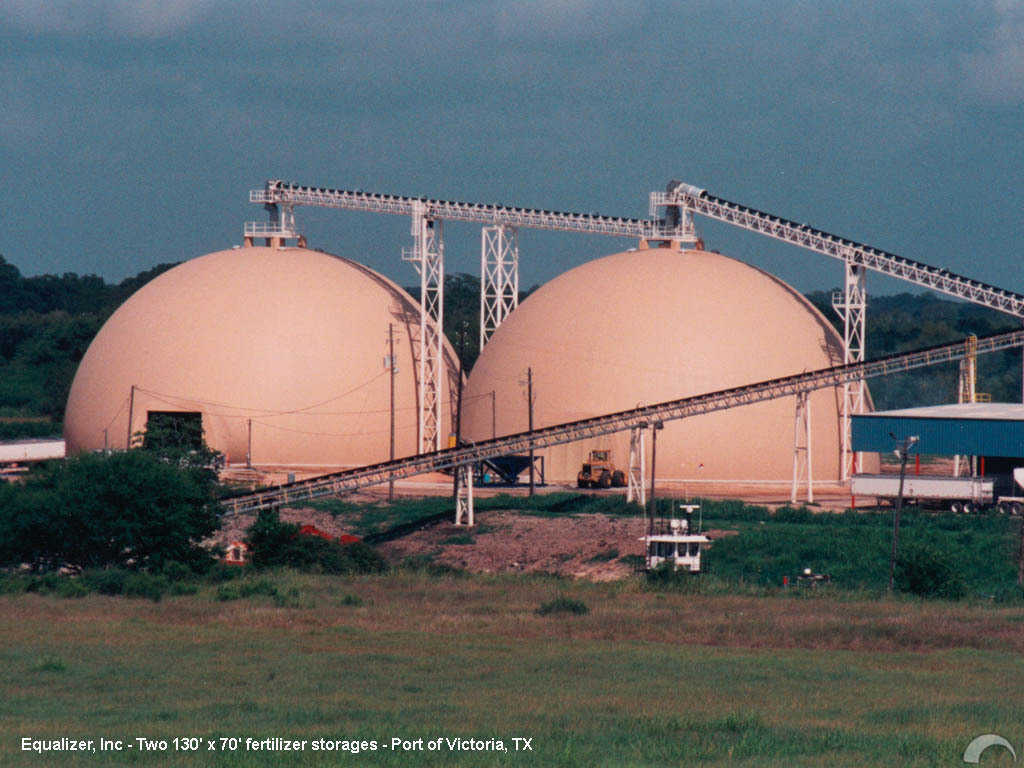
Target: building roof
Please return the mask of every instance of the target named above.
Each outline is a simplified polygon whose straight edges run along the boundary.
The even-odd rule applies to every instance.
[[[889,453],[906,437],[917,437],[916,453],[935,455],[969,455],[1011,457],[1024,457],[1024,405],[1016,403],[976,403],[933,406],[877,412],[852,416],[852,442],[854,451]]]
[[[864,415],[864,417],[896,417],[901,418],[964,419],[1024,420],[1024,404],[1014,403],[990,402],[986,403],[975,403],[953,404],[918,407],[885,411],[880,411]]]

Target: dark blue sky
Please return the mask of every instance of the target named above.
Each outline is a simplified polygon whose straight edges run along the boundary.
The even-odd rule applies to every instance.
[[[243,221],[264,216],[246,197],[267,178],[395,193],[646,216],[648,193],[676,177],[725,197],[1004,287],[1024,292],[1020,267],[1024,163],[1024,4],[1018,0],[898,3],[744,2],[655,2],[608,0],[549,0],[545,2],[366,2],[241,4],[222,0],[0,0],[0,179],[6,192],[0,215],[0,252],[26,274],[73,271],[117,280],[163,261],[185,259],[240,242]],[[313,245],[366,263],[407,285],[414,273],[399,257],[409,240],[407,220],[379,215],[299,209],[299,224]],[[827,289],[842,281],[838,262],[699,219],[708,246],[775,272],[802,290]],[[627,241],[523,231],[520,238],[522,284],[540,283],[585,260],[633,245]],[[478,272],[479,231],[453,223],[446,229],[449,270]],[[872,275],[868,290],[890,292],[905,287]]]

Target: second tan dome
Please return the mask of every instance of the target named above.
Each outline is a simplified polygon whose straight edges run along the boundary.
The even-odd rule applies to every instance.
[[[842,341],[830,324],[804,297],[777,278],[748,265],[713,252],[647,249],[620,253],[584,264],[550,281],[525,300],[493,336],[472,370],[464,396],[463,433],[476,440],[527,430],[526,380],[527,368],[532,368],[536,428],[841,364]],[[658,479],[742,482],[788,482],[792,476],[795,398],[786,398],[668,423],[658,437]],[[834,482],[839,479],[841,391],[829,388],[811,393],[812,451],[815,478]],[[629,435],[621,434],[544,450],[547,480],[571,484],[591,448],[612,447],[617,465],[627,465]]]

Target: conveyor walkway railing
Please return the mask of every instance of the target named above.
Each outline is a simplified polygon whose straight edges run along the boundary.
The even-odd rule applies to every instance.
[[[707,191],[679,181],[666,193],[657,193],[653,196],[660,205],[671,205],[783,241],[859,266],[1017,317],[1024,317],[1024,295],[997,287],[820,230],[811,226],[786,219],[711,195]]]

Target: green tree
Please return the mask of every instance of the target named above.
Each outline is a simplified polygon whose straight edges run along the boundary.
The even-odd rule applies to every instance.
[[[83,455],[55,464],[30,478],[24,487],[5,491],[0,518],[0,539],[5,543],[0,551],[3,565],[27,563],[37,570],[48,570],[68,564],[82,568],[117,566],[156,570],[173,561],[200,567],[211,560],[211,553],[201,545],[218,527],[218,509],[210,469],[181,466],[152,451],[136,450],[108,455]]]

